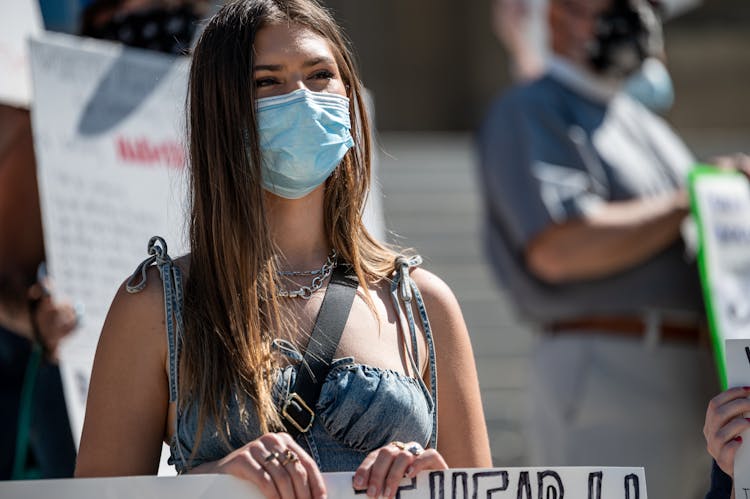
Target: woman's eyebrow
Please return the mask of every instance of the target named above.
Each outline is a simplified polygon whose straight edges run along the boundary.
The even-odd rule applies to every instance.
[[[269,71],[279,71],[283,69],[285,65],[276,64],[278,65],[270,65],[266,64],[268,65],[255,65],[253,68],[254,71],[266,70]]]
[[[307,60],[303,65],[303,67],[309,67],[317,65],[323,63],[331,64],[335,64],[335,60],[333,58],[326,56],[322,56]]]
[[[331,64],[335,64],[335,60],[333,58],[326,56],[320,56],[308,60],[303,63],[303,67],[311,67],[322,63]],[[260,64],[254,66],[253,69],[255,71],[265,70],[270,71],[280,71],[284,69],[286,65],[280,64]]]

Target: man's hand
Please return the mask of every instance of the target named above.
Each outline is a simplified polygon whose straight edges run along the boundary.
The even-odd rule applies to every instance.
[[[57,301],[50,293],[48,280],[46,279],[41,283],[35,283],[29,290],[29,314],[32,332],[35,340],[41,345],[49,360],[53,362],[57,362],[57,350],[60,340],[72,332],[77,324],[77,317],[74,307],[67,301]]]
[[[739,171],[750,177],[750,156],[744,153],[734,153],[736,154],[718,156],[709,160],[709,163],[722,169],[735,170]]]

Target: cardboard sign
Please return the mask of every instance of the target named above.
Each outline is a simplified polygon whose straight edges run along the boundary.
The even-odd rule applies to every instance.
[[[28,42],[30,37],[41,33],[43,24],[37,0],[14,0],[3,3],[3,10],[0,19],[0,103],[16,107],[28,108],[31,100],[31,84],[28,60]]]
[[[76,331],[60,347],[60,367],[75,443],[80,440],[91,368],[99,335],[111,302],[118,287],[147,256],[146,247],[150,236],[160,235],[168,242],[170,255],[175,257],[187,252],[183,236],[186,197],[183,112],[185,102],[188,60],[154,52],[132,49],[109,43],[50,33],[31,42],[31,59],[35,97],[32,116],[48,271],[54,280],[57,292],[83,307],[83,319]]]
[[[698,261],[720,380],[726,389],[728,385],[724,350],[726,338],[750,338],[750,183],[744,175],[734,172],[728,172],[705,166],[694,169],[689,178],[692,210],[697,223],[699,236],[698,251]]]
[[[397,499],[461,499],[480,498],[511,499],[647,499],[644,468],[564,468],[523,468],[459,469],[423,472],[413,479],[404,479],[396,494]],[[129,499],[135,497],[142,499],[211,499],[219,497],[225,499],[260,499],[264,496],[250,483],[225,475],[186,475],[173,478],[139,477],[123,478],[52,480],[18,482],[0,482],[0,496],[18,499],[29,499],[41,497],[55,497],[59,499]],[[352,473],[324,473],[328,497],[339,499],[354,499],[365,496],[363,491],[355,492],[352,487]]]

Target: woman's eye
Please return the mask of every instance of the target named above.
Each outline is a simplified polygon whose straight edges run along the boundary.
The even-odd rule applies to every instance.
[[[257,88],[264,87],[272,85],[278,82],[273,78],[260,78],[255,80],[256,89]]]
[[[331,71],[327,70],[322,70],[313,74],[312,78],[315,79],[330,79],[334,77],[334,75]]]

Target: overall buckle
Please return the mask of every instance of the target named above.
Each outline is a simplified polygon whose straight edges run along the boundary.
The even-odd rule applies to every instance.
[[[290,422],[296,429],[302,433],[309,431],[313,424],[315,413],[296,392],[290,394],[286,400],[282,410],[282,414],[286,420]]]

